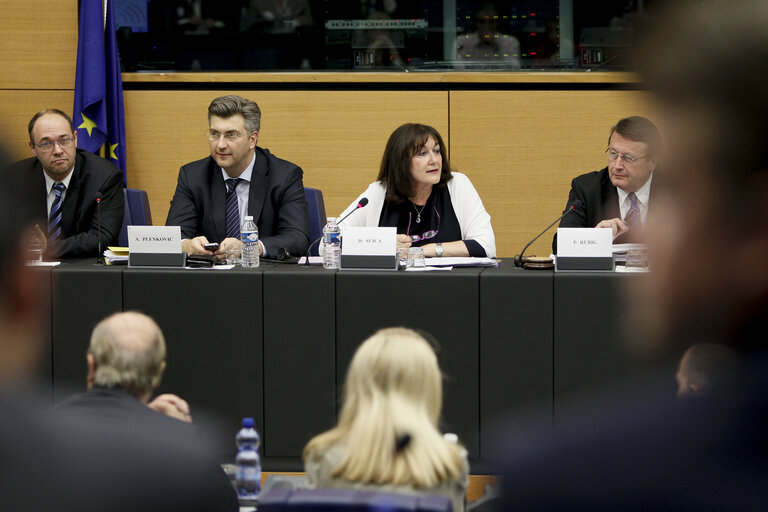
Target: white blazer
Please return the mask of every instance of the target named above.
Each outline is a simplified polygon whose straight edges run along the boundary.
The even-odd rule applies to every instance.
[[[448,182],[447,186],[453,207],[458,219],[463,240],[475,240],[482,246],[488,257],[496,257],[495,238],[491,224],[491,218],[485,209],[479,196],[468,177],[462,173],[452,172],[453,178]],[[365,192],[358,197],[339,217],[340,218],[354,210],[360,200],[365,196],[369,201],[366,206],[355,211],[343,223],[343,227],[374,227],[378,225],[386,194],[386,184],[378,181],[369,185]]]

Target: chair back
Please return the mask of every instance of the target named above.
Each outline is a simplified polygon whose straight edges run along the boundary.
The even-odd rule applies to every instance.
[[[310,243],[322,236],[322,230],[327,220],[322,191],[314,188],[304,187],[305,195],[308,207],[309,231]],[[314,256],[319,255],[317,243],[313,248],[310,254]]]
[[[441,495],[422,495],[350,489],[305,489],[293,490],[276,488],[260,498],[259,512],[328,512],[332,511],[355,512],[366,512],[370,511],[385,512],[452,512],[452,503],[449,497]]]
[[[128,247],[127,225],[152,225],[151,211],[148,196],[146,191],[137,189],[124,188],[124,218],[118,241],[120,247]]]

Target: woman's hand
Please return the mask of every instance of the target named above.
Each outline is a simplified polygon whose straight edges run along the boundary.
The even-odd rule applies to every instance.
[[[403,249],[408,249],[413,244],[409,236],[404,234],[398,234],[396,240],[396,246],[398,250]]]

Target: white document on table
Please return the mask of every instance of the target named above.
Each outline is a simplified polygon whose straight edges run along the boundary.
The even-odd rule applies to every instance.
[[[477,257],[436,257],[432,258],[425,258],[425,262],[427,266],[434,266],[443,267],[447,266],[456,267],[498,267],[499,263],[494,259],[486,257],[479,258]]]

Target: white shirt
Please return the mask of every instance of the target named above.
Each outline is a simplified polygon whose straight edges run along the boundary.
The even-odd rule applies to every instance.
[[[255,162],[255,153],[246,169],[237,177],[242,180],[237,185],[235,191],[237,195],[240,223],[242,224],[243,218],[247,215],[250,189],[250,183]],[[232,178],[223,168],[220,168],[222,176],[225,181]],[[259,239],[259,244],[261,247],[262,257],[267,257],[266,249],[263,243]]]
[[[55,191],[53,189],[53,185],[58,182],[54,180],[44,171],[43,172],[46,185],[47,197],[47,210],[49,218],[50,216],[51,209],[55,199],[56,195]],[[69,185],[72,177],[73,172],[71,170],[64,179],[60,181],[66,187],[64,192],[62,193],[62,197],[61,201],[63,202],[69,189]]]
[[[653,172],[644,185],[638,190],[635,193],[638,200],[638,206],[640,210],[641,220],[644,224],[647,215],[651,184],[653,177]],[[620,211],[620,218],[624,220],[631,207],[631,201],[629,198],[629,194],[620,188],[617,187]]]

